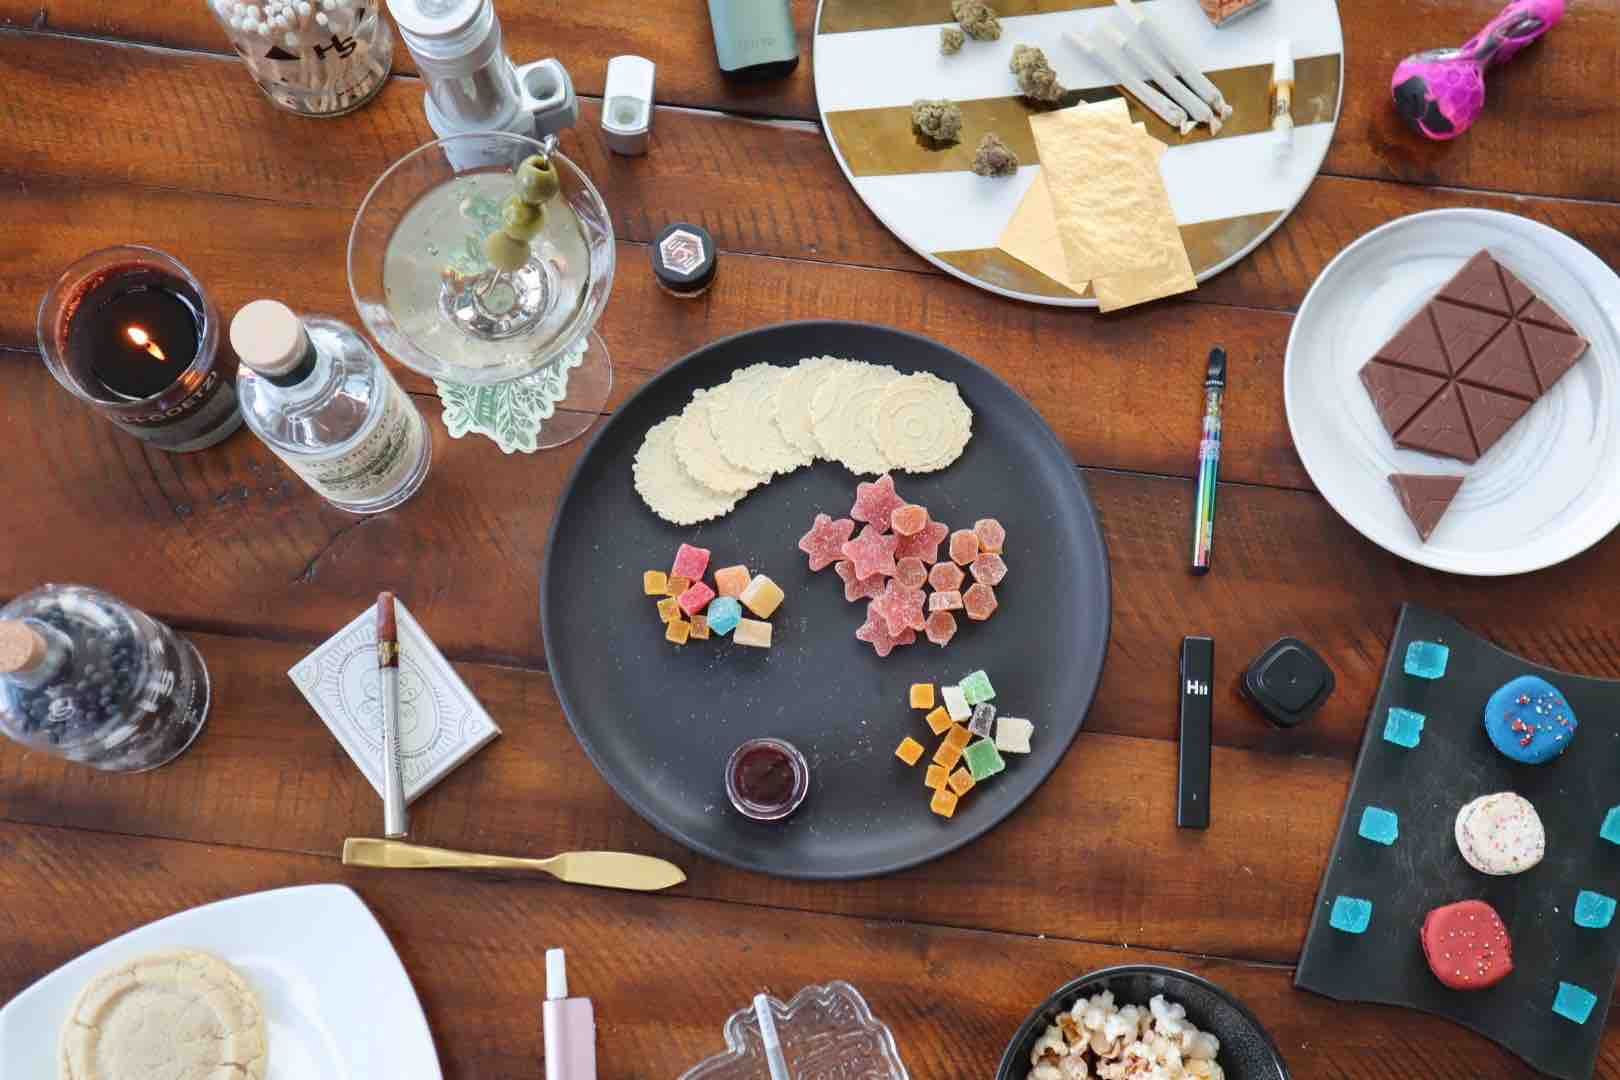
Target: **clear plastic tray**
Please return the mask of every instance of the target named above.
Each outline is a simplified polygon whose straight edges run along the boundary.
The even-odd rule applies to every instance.
[[[792,1080],[909,1080],[909,1075],[900,1058],[893,1035],[887,1026],[875,1019],[862,995],[848,983],[837,981],[802,989],[787,1005],[769,999]],[[738,1010],[727,1021],[724,1032],[728,1050],[701,1063],[685,1073],[680,1080],[769,1080],[769,1073],[757,1020],[751,1007]]]

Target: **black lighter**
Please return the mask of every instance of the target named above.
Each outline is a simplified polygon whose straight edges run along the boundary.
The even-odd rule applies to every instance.
[[[1213,659],[1213,639],[1201,636],[1188,636],[1183,639],[1179,668],[1180,682],[1180,718],[1177,823],[1179,827],[1203,829],[1208,827],[1210,819]]]

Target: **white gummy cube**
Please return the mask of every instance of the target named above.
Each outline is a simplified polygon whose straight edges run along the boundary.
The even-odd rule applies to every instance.
[[[967,721],[971,716],[971,708],[968,706],[964,692],[957,686],[943,686],[940,691],[942,702],[952,720],[958,722]]]
[[[994,744],[999,752],[1025,754],[1030,753],[1030,741],[1034,728],[1031,721],[1019,717],[1002,716],[997,719]]]

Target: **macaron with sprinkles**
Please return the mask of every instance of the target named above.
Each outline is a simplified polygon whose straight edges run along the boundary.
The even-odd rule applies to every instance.
[[[1545,764],[1564,753],[1575,739],[1579,721],[1564,695],[1552,684],[1537,676],[1527,675],[1511,680],[1491,695],[1484,709],[1484,727],[1489,738],[1498,751],[1515,762],[1533,765]]]
[[[1457,845],[1465,861],[1479,872],[1493,876],[1509,876],[1529,870],[1540,862],[1545,853],[1546,837],[1544,827],[1534,807],[1528,800],[1514,792],[1501,792],[1480,797],[1466,804],[1458,813],[1454,828]]]
[[[1420,939],[1425,957],[1432,972],[1441,983],[1450,989],[1462,991],[1482,990],[1498,984],[1513,971],[1512,943],[1503,920],[1489,904],[1479,900],[1466,900],[1439,907],[1429,912],[1421,928]]]

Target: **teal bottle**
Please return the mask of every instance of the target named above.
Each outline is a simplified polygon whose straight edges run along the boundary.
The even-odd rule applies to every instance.
[[[789,0],[708,0],[719,68],[726,77],[741,80],[760,80],[783,77],[791,73],[799,63],[798,44]]]

